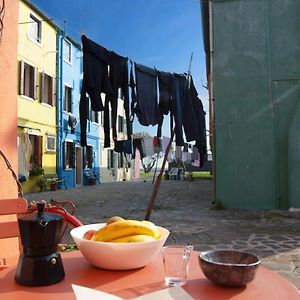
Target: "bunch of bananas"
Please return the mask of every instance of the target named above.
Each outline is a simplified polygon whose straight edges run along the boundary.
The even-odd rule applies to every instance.
[[[125,243],[139,242],[152,241],[158,239],[160,235],[159,231],[155,224],[149,221],[126,220],[120,217],[116,216],[107,220],[106,225],[97,231],[93,233],[90,237],[91,240],[96,241],[106,242]]]

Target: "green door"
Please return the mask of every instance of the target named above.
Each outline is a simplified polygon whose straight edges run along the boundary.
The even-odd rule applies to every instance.
[[[286,209],[290,207],[300,207],[300,186],[299,182],[300,174],[300,80],[280,80],[273,82],[273,101],[275,116],[275,122],[276,142],[275,149],[277,149],[277,191],[278,207],[282,209]]]

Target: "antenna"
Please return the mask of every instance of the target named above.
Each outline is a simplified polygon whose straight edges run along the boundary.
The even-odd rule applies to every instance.
[[[190,60],[189,65],[187,76],[187,78],[189,83],[189,87],[190,89],[191,75],[191,68],[193,56],[193,52],[191,52]]]

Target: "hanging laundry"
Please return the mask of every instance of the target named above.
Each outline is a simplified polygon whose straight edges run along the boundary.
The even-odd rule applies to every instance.
[[[201,99],[198,96],[198,94],[192,80],[191,81],[191,93],[193,104],[195,111],[195,112],[198,117],[198,123],[199,137],[200,138],[196,139],[196,144],[194,145],[198,148],[200,159],[200,167],[203,167],[204,164],[207,159],[207,149],[206,130],[205,113]]]
[[[183,111],[184,99],[186,95],[186,91],[188,83],[186,77],[183,75],[178,74],[174,74],[173,77],[173,94],[174,96],[171,102],[171,111],[174,117],[175,125],[175,137],[176,145],[179,146],[183,146],[184,144],[183,133]]]
[[[71,129],[71,133],[75,133],[76,126],[77,122],[76,118],[73,116],[69,115],[68,121],[68,125]]]
[[[159,153],[162,149],[161,144],[161,140],[156,136],[154,136],[153,139],[153,148],[155,153]]]
[[[173,76],[172,74],[168,72],[158,71],[159,96],[159,120],[157,132],[157,136],[161,138],[161,130],[164,118],[164,115],[168,115],[168,114],[170,110],[170,104],[172,99],[173,87]]]
[[[183,152],[188,152],[188,143],[184,143]]]
[[[114,141],[114,151],[118,153],[123,153],[124,151],[124,141]]]
[[[193,146],[191,157],[192,160],[195,161],[199,159],[199,155],[198,148],[195,146]]]
[[[157,91],[157,71],[151,68],[135,63],[136,91],[136,103],[133,103],[134,111],[137,117],[140,124],[144,126],[157,125],[159,120],[159,110],[157,100],[158,96]]]
[[[143,140],[144,138],[145,153],[146,157],[147,157],[151,156],[155,154],[153,146],[153,138],[151,137],[144,137]]]
[[[187,142],[198,140],[200,139],[200,115],[197,114],[197,109],[195,106],[195,102],[196,98],[198,101],[198,95],[195,87],[193,81],[192,77],[190,77],[190,88],[186,87],[183,108],[183,124],[186,140]]]
[[[176,160],[181,160],[182,158],[182,147],[180,146],[176,146],[175,155]]]
[[[18,145],[18,176],[21,177],[28,179],[29,175],[29,166],[32,148],[28,133],[23,132],[19,131],[21,132],[18,132],[18,140],[19,138]]]
[[[83,80],[81,90],[80,105],[79,109],[80,113],[81,141],[81,146],[86,146],[86,131],[87,121],[89,110],[88,99],[86,96],[86,92],[89,96],[91,101],[91,109],[94,111],[103,111],[104,108],[101,97],[101,93],[109,94],[113,93],[112,87],[108,75],[108,66],[111,61],[111,56],[108,50],[89,39],[84,35],[82,35],[83,53]]]
[[[198,159],[193,161],[192,161],[191,165],[196,167],[200,167],[200,160]]]
[[[140,154],[140,159],[142,159],[147,156],[145,154],[144,143],[143,138],[139,138],[137,139],[133,139],[133,148],[132,159],[136,159],[135,158],[136,149],[138,149]]]
[[[128,61],[127,57],[120,56],[111,50],[111,59],[109,77],[113,92],[112,94],[106,94],[104,112],[104,148],[110,147],[110,125],[109,102],[111,107],[111,124],[112,130],[113,140],[117,140],[117,134],[116,125],[118,106],[118,94],[119,88],[121,88],[122,96],[124,103],[124,107],[127,125],[127,138],[131,140],[131,126],[129,114],[129,100],[128,77]]]
[[[132,154],[132,140],[125,140],[124,142],[123,140],[124,146],[124,153],[127,154]]]
[[[159,71],[158,73],[159,91],[159,109],[162,114],[166,115],[169,113],[170,109],[170,103],[172,99],[173,78],[172,74],[168,72]]]

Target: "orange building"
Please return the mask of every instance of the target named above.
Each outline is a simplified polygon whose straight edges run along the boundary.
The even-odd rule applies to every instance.
[[[0,15],[4,25],[0,27],[1,32],[0,53],[0,139],[0,149],[6,156],[15,171],[17,172],[17,157],[18,159],[17,149],[17,64],[18,23],[19,0],[10,0],[4,2],[0,0],[0,6],[5,4],[5,14]],[[17,198],[17,186],[1,155],[0,157],[0,206],[3,199]],[[16,238],[4,239],[0,241],[0,266],[11,261],[16,259],[18,254],[18,242]],[[0,217],[0,221],[4,221],[4,216]],[[11,219],[16,218],[15,216],[10,216]]]

